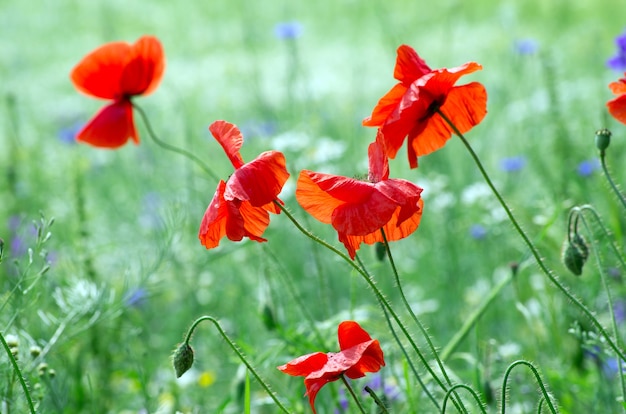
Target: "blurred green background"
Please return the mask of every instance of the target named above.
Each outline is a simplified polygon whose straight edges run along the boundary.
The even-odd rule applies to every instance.
[[[194,319],[206,313],[217,318],[293,412],[309,412],[301,379],[284,376],[274,368],[303,353],[337,349],[336,326],[341,320],[354,319],[383,344],[388,364],[381,375],[401,392],[392,400],[392,412],[436,412],[410,375],[370,290],[343,262],[299,234],[284,215],[273,216],[264,244],[223,240],[219,248],[207,252],[196,239],[199,223],[217,184],[188,160],[155,146],[139,116],[135,116],[142,142],[112,152],[74,143],[71,135],[104,104],[74,91],[68,72],[87,52],[110,40],[134,41],[143,34],[155,34],[163,43],[168,65],[161,85],[153,95],[136,98],[162,140],[194,152],[225,180],[233,168],[206,128],[217,118],[238,124],[246,139],[241,155],[249,162],[261,151],[276,149],[285,153],[291,177],[280,198],[315,233],[336,244],[336,232],[305,216],[294,199],[295,180],[301,168],[352,176],[367,172],[367,146],[376,132],[360,125],[382,95],[392,86],[396,47],[404,43],[413,46],[432,68],[457,66],[474,60],[485,68],[460,82],[481,81],[488,91],[488,117],[467,136],[499,188],[551,267],[608,324],[609,314],[597,267],[589,264],[580,278],[567,274],[559,259],[569,210],[574,205],[593,203],[620,245],[624,238],[624,215],[602,176],[593,142],[594,130],[607,126],[615,132],[607,158],[618,184],[626,181],[622,165],[626,127],[609,118],[604,103],[612,97],[607,85],[621,76],[604,64],[615,52],[614,38],[626,29],[623,12],[615,0],[441,1],[203,1],[1,1],[0,14],[0,234],[6,245],[0,268],[0,332],[20,338],[20,360],[42,412],[93,413],[241,413],[244,369],[210,325],[202,325],[192,341],[197,359],[193,369],[176,381],[168,356]],[[455,380],[472,386],[485,396],[498,395],[505,366],[522,357],[536,362],[564,413],[619,412],[617,376],[606,370],[611,356],[590,352],[570,330],[574,326],[591,327],[538,270],[459,141],[453,138],[442,151],[421,158],[418,170],[408,170],[404,147],[391,163],[391,176],[409,179],[424,188],[425,212],[418,232],[391,246],[409,299],[438,347],[443,348],[492,287],[510,272],[510,262],[521,263],[515,282],[508,284],[448,362]],[[0,357],[0,394],[5,412],[26,412],[22,393],[5,356]],[[532,412],[539,398],[531,375],[521,373],[512,384],[508,412]],[[376,276],[378,284],[403,315],[388,263],[377,261],[373,247],[363,245],[360,256]],[[334,413],[342,396],[338,382],[325,387],[317,399],[318,413]],[[615,298],[623,301],[624,287],[614,257],[607,253],[603,267],[615,270],[610,284]],[[277,409],[252,381],[253,412],[272,413]],[[42,244],[32,223],[55,218],[51,238]],[[38,372],[41,361],[57,372],[53,379]],[[34,344],[46,351],[34,360],[28,352]],[[325,340],[314,336],[310,319]]]

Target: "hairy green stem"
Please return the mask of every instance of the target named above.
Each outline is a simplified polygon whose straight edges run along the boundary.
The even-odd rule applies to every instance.
[[[608,168],[606,164],[606,153],[603,149],[600,154],[601,165],[606,178],[610,185],[612,189],[615,193],[622,204],[622,205],[626,210],[626,200],[623,193],[619,189],[616,184],[613,180],[609,172]]]
[[[405,326],[389,302],[378,288],[372,277],[362,268],[358,265],[347,255],[335,247],[331,245],[303,227],[287,208],[275,200],[274,203],[304,235],[335,253],[347,263],[362,276],[377,298],[386,308],[407,339],[425,367],[442,390],[447,392],[447,387],[438,377],[428,363],[424,356],[420,351],[417,345]]]
[[[593,252],[596,260],[596,264],[600,274],[601,281],[607,297],[607,302],[611,319],[611,326],[618,346],[622,346],[620,339],[619,332],[614,309],[612,296],[610,287],[609,287],[606,273],[603,268],[598,247],[597,242],[594,242]],[[618,360],[618,373],[620,380],[622,401],[626,401],[626,384],[622,367],[622,361]],[[590,225],[584,215],[577,209],[573,209],[572,212],[577,212],[586,230],[593,240],[593,233]]]
[[[505,414],[506,406],[506,395],[508,379],[513,369],[514,368],[520,365],[524,365],[530,369],[534,376],[540,388],[546,403],[553,414],[557,414],[557,411],[553,404],[544,384],[538,371],[533,364],[525,360],[518,360],[509,365],[505,373],[503,380],[502,386],[502,390],[501,413]]]
[[[366,414],[366,412],[359,399],[355,393],[353,389],[346,378],[342,373],[341,378],[341,379],[350,394],[355,402],[357,406],[362,414]]]
[[[369,386],[365,386],[364,389],[374,400],[376,404],[379,408],[378,413],[381,414],[389,414],[389,412],[387,409],[386,405],[376,394]]]
[[[451,398],[452,394],[456,393],[456,390],[460,388],[468,391],[473,397],[476,401],[482,413],[487,414],[485,410],[482,402],[476,392],[470,387],[464,384],[456,384],[448,390],[445,396],[444,401],[441,412],[442,414],[445,413],[447,401]]]
[[[188,346],[192,335],[196,327],[203,321],[207,320],[214,324],[214,325],[222,337],[228,344],[232,350],[236,353],[240,360],[245,364],[248,369],[280,409],[285,413],[289,413],[269,386],[260,376],[238,347],[225,332],[217,320],[210,316],[206,315],[196,319],[188,331],[184,343]]]
[[[33,402],[22,372],[5,339],[1,332],[0,334],[0,342],[2,342],[3,347],[13,367],[14,372],[18,379],[24,392],[26,398],[30,413],[35,414],[36,412]]]
[[[473,159],[484,179],[494,194],[505,211],[510,221],[529,249],[539,267],[552,283],[577,307],[586,315],[599,331],[601,335],[605,338],[608,344],[616,353],[621,359],[626,360],[626,355],[616,344],[606,330],[589,309],[586,305],[569,291],[567,287],[559,281],[555,273],[547,267],[534,244],[522,228],[509,207],[491,180],[483,166],[479,158],[465,137],[445,114],[438,109],[437,112],[452,129],[461,140]]]
[[[152,140],[158,145],[165,149],[179,154],[193,161],[212,178],[216,181],[219,181],[218,176],[198,157],[192,153],[186,150],[169,144],[159,139],[155,133],[144,110],[134,103],[132,105],[140,115]]]
[[[434,345],[425,327],[417,317],[413,311],[405,295],[397,269],[386,235],[383,228],[380,229],[384,243],[386,252],[390,263],[397,287],[404,305],[425,339],[440,370],[445,380],[450,387],[452,383],[448,375],[444,365],[438,354],[437,350]],[[467,412],[460,399],[456,393],[454,393],[455,397],[458,401],[462,412]]]

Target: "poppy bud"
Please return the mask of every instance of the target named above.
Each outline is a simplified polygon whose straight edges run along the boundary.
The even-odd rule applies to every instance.
[[[263,307],[262,312],[262,319],[265,326],[268,331],[275,330],[278,325],[273,308],[269,304],[265,303]]]
[[[172,357],[173,364],[177,378],[179,378],[187,371],[192,367],[194,360],[194,354],[193,350],[189,344],[186,342],[178,346]]]
[[[564,264],[574,275],[579,276],[582,274],[583,265],[584,265],[588,257],[589,250],[583,237],[577,234],[576,233],[572,241],[566,240],[564,246],[562,259]]]
[[[610,143],[611,133],[608,129],[604,128],[597,131],[596,130],[595,141],[596,147],[602,152],[606,150],[608,147]]]
[[[38,346],[35,345],[30,347],[30,354],[32,358],[36,358],[41,354],[42,350],[39,346]]]

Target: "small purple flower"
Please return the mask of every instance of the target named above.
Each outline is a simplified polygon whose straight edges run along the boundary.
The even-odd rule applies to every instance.
[[[609,68],[618,71],[622,71],[626,70],[626,31],[618,36],[615,40],[616,45],[618,49],[616,55],[608,59],[606,63]]]
[[[469,228],[469,233],[472,238],[476,240],[481,240],[485,238],[487,234],[487,230],[486,229],[483,225],[479,224],[474,224]]]
[[[590,160],[585,160],[579,163],[577,167],[577,172],[580,176],[585,177],[589,177],[592,173],[600,168],[600,162],[596,159],[592,159]]]
[[[274,29],[274,33],[277,38],[284,40],[292,40],[300,37],[303,31],[303,27],[302,24],[296,21],[291,21],[289,22],[282,22],[275,25]]]
[[[522,156],[514,156],[512,157],[508,157],[501,160],[500,165],[501,169],[506,172],[516,172],[524,168],[526,164],[526,158]]]
[[[520,55],[532,55],[536,53],[539,49],[539,45],[537,41],[533,39],[527,38],[525,39],[519,39],[514,42],[514,50]]]

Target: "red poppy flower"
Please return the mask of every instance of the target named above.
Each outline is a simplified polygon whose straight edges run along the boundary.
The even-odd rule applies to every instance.
[[[164,72],[165,62],[162,46],[157,38],[150,36],[143,36],[136,43],[114,42],[103,45],[85,56],[72,71],[70,76],[74,85],[79,91],[96,98],[112,100],[113,102],[101,109],[78,133],[76,139],[98,147],[116,148],[125,144],[129,138],[138,144],[139,138],[134,125],[131,98],[137,95],[149,95],[158,85]]]
[[[411,168],[417,168],[417,157],[428,154],[444,146],[453,133],[452,129],[436,111],[440,110],[450,119],[461,133],[465,133],[480,122],[486,114],[486,105],[487,95],[484,86],[477,82],[459,86],[453,86],[461,76],[480,70],[482,66],[474,62],[470,62],[456,68],[431,70],[411,46],[403,45],[398,48],[394,76],[399,82],[378,103],[370,117],[364,119],[363,125],[368,126],[379,127],[383,135],[388,157],[394,157],[408,135],[408,157]]]
[[[199,238],[202,244],[208,249],[218,246],[221,238],[226,236],[233,241],[241,241],[244,236],[259,242],[268,241],[261,236],[269,224],[269,212],[279,214],[280,210],[273,202],[280,192],[289,175],[286,169],[286,163],[284,155],[277,151],[268,151],[261,154],[254,160],[248,163],[244,163],[239,151],[243,143],[243,137],[239,129],[233,124],[220,120],[210,125],[209,129],[214,137],[221,145],[236,170],[225,183],[221,180],[213,198],[206,211],[202,220],[199,232]]]
[[[384,241],[380,229],[382,228],[388,241],[398,240],[408,236],[418,228],[422,214],[423,202],[420,195],[423,189],[408,181],[401,179],[389,179],[388,159],[385,154],[380,132],[376,141],[369,146],[369,182],[361,181],[357,179],[303,170],[300,174],[297,184],[296,197],[300,205],[310,214],[321,222],[332,225],[338,233],[338,238],[345,246],[353,260],[362,242],[369,244]]]
[[[304,381],[310,404],[314,413],[316,412],[314,405],[315,398],[320,389],[327,383],[338,380],[343,375],[353,379],[364,377],[366,373],[379,371],[381,367],[385,365],[383,352],[378,341],[372,339],[368,333],[360,327],[359,323],[352,321],[343,321],[338,328],[338,336],[340,348],[340,353],[324,353],[318,352],[302,356],[291,361],[277,368],[288,375],[305,377]]]
[[[626,124],[626,72],[624,72],[625,77],[616,82],[612,82],[609,86],[612,91],[617,97],[607,102],[607,106],[610,114],[616,119],[622,123]]]

